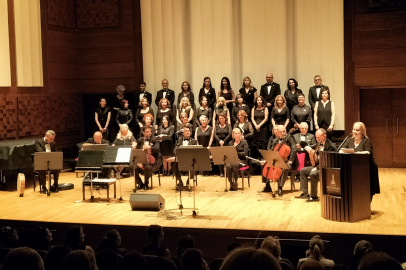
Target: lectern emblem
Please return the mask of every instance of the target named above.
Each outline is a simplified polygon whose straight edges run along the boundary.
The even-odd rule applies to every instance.
[[[336,186],[336,184],[334,179],[334,175],[333,173],[332,178],[330,185],[332,186]]]

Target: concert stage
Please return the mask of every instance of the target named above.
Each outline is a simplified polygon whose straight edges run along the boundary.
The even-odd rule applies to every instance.
[[[180,217],[176,220],[167,220],[157,217],[157,212],[149,211],[132,211],[128,200],[134,186],[134,178],[128,177],[121,180],[121,193],[124,201],[113,200],[113,186],[110,192],[110,202],[106,202],[106,190],[102,189],[94,192],[95,197],[102,197],[96,202],[86,201],[82,203],[82,178],[76,178],[76,174],[71,172],[60,173],[60,183],[74,183],[75,189],[56,193],[51,193],[51,197],[39,193],[39,187],[35,193],[30,181],[23,197],[18,197],[16,191],[0,191],[0,219],[47,222],[116,225],[145,226],[152,224],[158,224],[165,227],[184,228],[224,229],[267,231],[321,233],[399,235],[406,235],[406,209],[405,205],[406,197],[405,183],[406,169],[379,169],[380,176],[381,194],[375,195],[371,206],[372,212],[371,219],[353,223],[343,223],[326,220],[321,217],[320,203],[307,203],[301,199],[293,199],[300,194],[299,183],[295,184],[297,190],[291,194],[289,179],[285,185],[283,197],[274,199],[267,193],[261,194],[257,192],[265,185],[261,181],[260,176],[252,176],[250,188],[245,179],[245,191],[241,190],[241,179],[239,179],[239,192],[224,192],[224,178],[199,176],[196,191],[196,206],[198,210],[197,218],[192,218],[192,210],[186,209],[183,212],[184,217]],[[175,180],[168,176],[161,176],[162,186],[158,186],[158,177],[154,176],[154,189],[143,193],[159,193],[166,201],[166,209],[175,209],[173,214],[178,215],[179,192],[175,192]],[[193,192],[182,192],[183,206],[187,208],[193,208]],[[90,189],[86,186],[86,198],[90,199]],[[117,182],[117,197],[120,197],[120,184]]]

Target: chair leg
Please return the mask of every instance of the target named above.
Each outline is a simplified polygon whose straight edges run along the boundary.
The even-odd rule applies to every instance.
[[[248,177],[247,175],[248,181],[248,185],[250,188],[250,173],[248,171]]]
[[[82,185],[83,201],[84,199],[85,201],[85,185]]]
[[[35,192],[36,187],[36,183],[35,179],[36,175],[34,175],[33,178],[33,188]]]
[[[110,187],[111,186],[107,185],[107,201],[109,201],[109,191]]]
[[[159,186],[161,186],[160,173],[160,171],[158,171],[158,174]]]
[[[151,175],[151,191],[153,188],[153,172]]]
[[[241,172],[242,180],[242,189],[244,192],[244,172]],[[237,179],[237,181],[238,181],[238,180]]]
[[[116,197],[116,182],[114,182],[114,200]]]

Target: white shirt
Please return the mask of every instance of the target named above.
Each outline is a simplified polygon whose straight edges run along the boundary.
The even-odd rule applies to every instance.
[[[165,98],[167,93],[167,89],[166,91],[163,91],[163,98]]]
[[[272,86],[272,84],[267,86],[268,90],[268,96],[270,94]]]
[[[319,98],[320,93],[321,89],[321,86],[316,86],[317,99],[318,98]]]
[[[141,92],[139,96],[139,97],[140,102],[141,100],[144,96],[145,92]]]
[[[50,144],[46,143],[46,141],[44,137],[45,145],[45,152],[51,152],[51,148]]]

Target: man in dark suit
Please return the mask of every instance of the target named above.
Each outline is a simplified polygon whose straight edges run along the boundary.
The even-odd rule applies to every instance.
[[[315,130],[314,119],[313,120],[314,113],[315,102],[322,100],[321,99],[322,90],[327,89],[329,89],[329,87],[324,85],[322,85],[322,79],[320,75],[316,75],[314,78],[315,85],[309,88],[309,93],[308,98],[309,102],[312,112],[312,123],[313,130]]]
[[[317,163],[315,167],[311,166],[305,167],[300,170],[300,188],[302,191],[301,195],[294,197],[301,199],[307,199],[307,202],[315,202],[319,201],[317,194],[318,189],[319,171],[319,167]],[[328,139],[326,129],[321,128],[315,132],[317,144],[316,146],[313,146],[314,150],[310,146],[306,146],[305,149],[310,155],[314,154],[318,156],[320,151],[336,151],[336,145]],[[309,196],[308,189],[308,178],[310,175],[311,187],[311,192]],[[318,144],[318,148],[316,148]]]
[[[90,138],[85,142],[83,143],[92,144],[105,144],[109,145],[110,144],[109,141],[102,138],[102,133],[100,132],[95,132],[92,138]],[[111,172],[111,168],[109,167],[107,168],[102,168],[102,172],[103,173],[99,174],[98,178],[110,179]]]
[[[45,133],[45,137],[43,139],[35,141],[35,152],[56,152],[54,138],[55,140],[55,132],[51,130],[49,130]],[[46,194],[48,193],[48,189],[46,187],[46,179],[47,171],[39,171],[40,175],[40,183],[42,187],[42,193]],[[52,171],[54,176],[54,183],[52,187],[51,186],[51,191],[58,192],[59,192],[58,187],[59,174],[59,170],[54,170],[56,171]]]
[[[180,146],[197,145],[197,141],[195,139],[191,138],[191,133],[192,125],[190,124],[186,124],[183,128],[183,132],[182,134],[177,141],[174,150],[174,154],[176,157],[176,151]],[[183,181],[182,181],[178,165],[178,162],[172,162],[171,165],[173,171],[176,177],[176,179],[180,181],[180,185],[183,186]],[[190,172],[192,180],[194,177],[193,172]],[[189,182],[189,178],[186,183],[187,186]]]
[[[146,90],[146,84],[145,82],[141,82],[140,85],[140,92],[135,92],[134,100],[135,102],[135,110],[142,107],[142,106],[140,103],[141,99],[145,97],[146,98],[147,98],[149,104],[151,105],[152,103],[152,94],[147,91]]]
[[[267,103],[266,105],[268,108],[269,113],[270,113],[276,97],[277,96],[281,94],[280,85],[277,83],[273,82],[273,75],[274,74],[270,73],[266,75],[266,79],[267,83],[261,86],[260,95],[260,96],[264,97]]]
[[[168,84],[169,86],[168,80],[164,79],[163,81],[162,79],[162,89],[157,92],[157,95],[155,101],[155,102],[158,108],[159,106],[159,102],[162,98],[166,98],[169,100],[170,104],[170,108],[172,108],[173,105],[175,100],[175,92],[172,90],[168,89]]]
[[[149,178],[151,178],[153,172],[158,170],[161,167],[162,163],[160,151],[160,143],[158,137],[152,136],[152,132],[151,127],[144,126],[142,129],[143,136],[137,140],[137,144],[136,149],[143,149],[147,156],[148,161],[151,161],[148,157],[150,151],[150,155],[155,159],[155,163],[142,164],[138,163],[137,168],[144,171],[144,184],[139,175],[138,170],[135,170],[135,178],[139,189],[149,189]]]
[[[286,162],[287,166],[293,169],[297,169],[298,163],[296,153],[296,146],[294,138],[289,134],[286,133],[286,128],[282,125],[277,125],[275,134],[276,138],[274,139],[270,138],[268,144],[267,150],[274,151],[278,144],[282,142],[287,136],[286,143],[290,148],[290,153],[288,157]],[[287,179],[289,169],[282,170],[282,174],[275,186],[278,190],[278,194],[280,197],[283,196],[282,190],[285,183]],[[270,180],[269,182],[267,178],[262,180],[266,180],[266,185],[262,192],[272,192],[272,189],[270,185]],[[261,161],[261,164],[264,165],[266,161]],[[275,197],[274,193],[272,197]],[[276,192],[276,190],[273,191]]]
[[[299,124],[300,133],[297,133],[293,135],[294,138],[296,143],[297,149],[301,149],[303,151],[301,148],[300,143],[303,141],[307,143],[307,144],[311,146],[316,144],[316,140],[314,135],[309,133],[308,132],[308,124],[305,122],[303,122]]]

